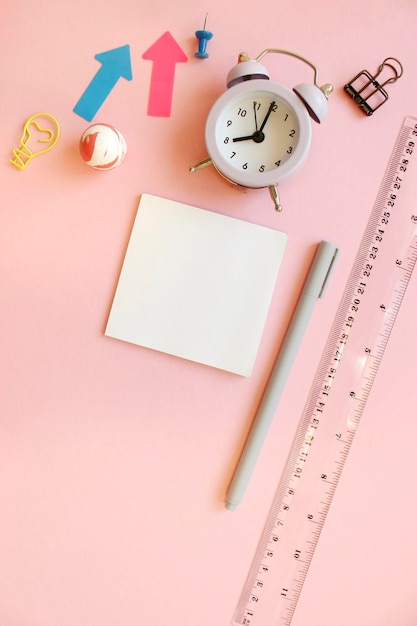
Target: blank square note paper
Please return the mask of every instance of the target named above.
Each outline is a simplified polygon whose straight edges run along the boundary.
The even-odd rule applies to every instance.
[[[281,232],[191,206],[145,194],[141,198],[105,332],[108,336],[245,376],[251,376],[288,235]]]

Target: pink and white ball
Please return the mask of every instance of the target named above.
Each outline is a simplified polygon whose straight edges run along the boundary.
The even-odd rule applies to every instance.
[[[109,170],[118,166],[123,160],[126,154],[127,150],[126,142],[121,132],[113,126],[108,124],[96,124],[87,128],[81,137],[79,147],[80,153],[83,161],[96,170]]]

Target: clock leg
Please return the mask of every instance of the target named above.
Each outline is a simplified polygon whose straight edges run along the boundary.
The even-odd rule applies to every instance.
[[[192,173],[198,170],[208,166],[212,164],[212,161],[210,157],[208,157],[199,162],[195,165],[190,167],[189,170]]]
[[[272,199],[274,204],[275,210],[279,212],[282,211],[282,205],[280,204],[280,200],[277,185],[273,185],[269,187],[269,189],[270,195]]]

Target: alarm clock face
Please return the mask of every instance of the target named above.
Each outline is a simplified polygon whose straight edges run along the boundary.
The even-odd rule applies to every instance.
[[[256,79],[235,85],[226,91],[216,102],[209,114],[206,126],[206,144],[211,160],[220,173],[232,182],[247,187],[260,188],[274,185],[294,173],[303,163],[308,153],[311,140],[311,126],[308,114],[303,104],[293,92],[284,86],[270,81]]]

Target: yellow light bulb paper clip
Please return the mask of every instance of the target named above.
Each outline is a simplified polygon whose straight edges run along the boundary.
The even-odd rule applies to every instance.
[[[13,165],[22,171],[33,158],[49,151],[56,145],[60,135],[60,127],[58,122],[54,116],[48,113],[38,113],[33,115],[25,122],[22,135],[20,139],[20,147],[13,149],[14,158],[9,160]]]

